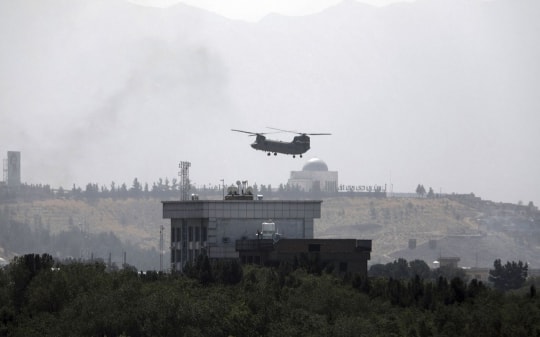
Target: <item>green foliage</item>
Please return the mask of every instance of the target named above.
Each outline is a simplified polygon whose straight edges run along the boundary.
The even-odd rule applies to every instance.
[[[399,259],[384,265],[380,264],[372,265],[369,270],[369,275],[373,277],[381,277],[397,279],[409,279],[418,276],[422,279],[427,279],[433,276],[428,265],[424,261],[420,260],[415,260],[408,263],[406,259],[399,258]]]
[[[16,310],[20,310],[27,300],[26,293],[31,281],[41,272],[50,272],[54,264],[53,258],[48,254],[29,254],[19,257],[15,257],[9,268],[9,273],[11,277],[13,290],[12,294],[14,306]]]
[[[217,283],[229,285],[237,284],[242,280],[243,274],[241,265],[237,259],[222,259],[210,261],[207,255],[199,255],[194,263],[187,263],[184,269],[184,274],[189,277],[196,280],[203,285],[208,285],[212,283]]]
[[[509,261],[504,265],[502,265],[501,261],[502,260],[498,259],[494,261],[494,269],[489,270],[489,281],[493,283],[495,288],[504,291],[512,290],[521,288],[524,284],[527,277],[528,271],[528,264],[521,261],[517,262],[514,261],[510,262]]]
[[[426,193],[425,187],[422,184],[418,184],[418,185],[415,192],[421,197],[423,197]]]
[[[418,274],[411,278],[366,278],[356,274],[341,278],[327,273],[315,274],[301,268],[295,269],[285,264],[276,268],[236,265],[231,261],[221,264],[202,258],[197,260],[198,268],[193,278],[178,274],[151,273],[139,274],[130,270],[110,271],[101,263],[86,264],[76,263],[57,265],[52,270],[47,256],[31,255],[18,258],[6,269],[0,269],[0,336],[277,336],[535,336],[540,334],[540,300],[529,293],[521,295],[494,291],[475,280],[467,283],[462,278],[425,280]],[[22,302],[15,303],[15,279],[20,284],[25,284]],[[225,276],[238,266],[244,277],[228,280]],[[209,266],[213,282],[203,282],[207,276]],[[397,266],[403,266],[404,262],[397,262]]]

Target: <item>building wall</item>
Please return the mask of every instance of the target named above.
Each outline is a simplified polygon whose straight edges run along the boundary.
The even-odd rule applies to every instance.
[[[367,276],[367,263],[370,258],[371,248],[371,240],[339,239],[290,239],[282,239],[274,243],[272,240],[239,240],[236,244],[242,263],[269,264],[275,264],[285,262],[293,264],[296,259],[303,255],[307,257],[317,257],[318,261],[324,266],[333,265],[335,273],[358,273],[363,276]]]
[[[274,222],[279,233],[291,238],[313,238],[314,232],[314,218],[320,218],[321,201],[295,201],[255,200],[191,200],[187,201],[163,201],[163,218],[171,218],[171,263],[173,269],[180,270],[186,262],[193,262],[199,254],[206,254],[211,258],[238,258],[238,253],[235,248],[235,240],[255,238],[256,231],[261,229],[262,222],[270,220]]]
[[[325,192],[337,192],[338,188],[338,171],[292,171],[290,177],[288,181],[289,186],[298,186],[302,190],[308,192],[315,191],[319,190]]]

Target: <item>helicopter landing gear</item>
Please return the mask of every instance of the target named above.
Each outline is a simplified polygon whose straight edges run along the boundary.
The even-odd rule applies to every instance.
[[[294,158],[297,156],[293,155],[293,159]]]
[[[274,156],[277,156],[277,152],[274,152]]]
[[[300,153],[299,157],[302,158],[302,155]]]
[[[268,151],[267,156],[270,156],[272,154],[269,152]]]

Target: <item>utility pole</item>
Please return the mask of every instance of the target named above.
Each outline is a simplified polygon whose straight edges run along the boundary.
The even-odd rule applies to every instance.
[[[162,224],[160,227],[160,265],[160,272],[163,272],[163,262],[164,246],[163,233],[164,227]]]

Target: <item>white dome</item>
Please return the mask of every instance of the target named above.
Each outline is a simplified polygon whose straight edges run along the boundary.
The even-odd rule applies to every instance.
[[[305,171],[328,171],[328,167],[326,163],[322,160],[318,158],[312,158],[304,165],[302,170]]]

